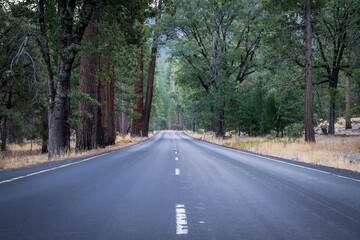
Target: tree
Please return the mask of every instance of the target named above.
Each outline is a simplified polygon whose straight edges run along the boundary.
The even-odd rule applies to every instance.
[[[19,10],[29,16],[34,16],[38,24],[38,32],[32,33],[27,33],[26,37],[20,48],[25,48],[28,39],[30,38],[35,40],[41,52],[47,74],[49,99],[48,106],[49,142],[49,158],[63,154],[70,150],[70,127],[68,122],[70,114],[70,100],[69,95],[71,74],[75,57],[79,50],[78,45],[80,44],[84,31],[97,4],[97,1],[87,1],[85,0],[80,3],[74,0],[67,1],[61,0],[57,0],[57,11],[54,3],[40,0],[36,2],[38,12],[36,15],[29,13],[33,10],[24,4],[13,5],[13,11]],[[57,74],[54,70],[54,61],[51,56],[51,50],[57,51]],[[59,22],[53,20],[54,15],[57,15]],[[60,31],[54,33],[50,31],[54,28]],[[48,22],[52,22],[56,27],[49,25]],[[55,49],[50,49],[50,45],[53,48],[57,46]]]
[[[140,31],[134,29],[137,19],[143,19],[145,15],[142,11],[147,7],[146,2],[139,2],[123,2],[111,5],[104,5],[99,11],[93,14],[93,23],[88,25],[83,41],[84,47],[83,55],[81,59],[81,67],[84,66],[84,73],[81,72],[80,87],[83,100],[79,102],[79,108],[77,149],[82,150],[114,144],[115,140],[115,80],[120,81],[119,77],[114,78],[114,69],[116,65],[127,65],[127,58],[123,59],[120,55],[129,56],[133,54],[126,54],[126,48],[138,42],[142,37]],[[132,11],[132,16],[123,15],[113,18],[113,14],[118,14],[119,11]],[[85,146],[82,139],[86,139],[89,143]],[[124,125],[127,125],[123,116]]]
[[[339,81],[339,77],[340,71],[345,70],[349,68],[349,64],[345,62],[344,56],[350,42],[353,41],[354,34],[351,32],[355,32],[359,27],[357,23],[359,18],[355,17],[360,6],[358,1],[349,1],[337,0],[328,2],[324,7],[314,14],[317,19],[314,29],[317,46],[314,52],[314,68],[319,70],[321,75],[321,79],[313,84],[315,85],[327,83],[330,97],[329,112],[329,134],[335,134],[335,128],[334,126],[336,118],[336,107],[337,89]]]
[[[173,39],[172,44],[174,49],[172,54],[180,59],[181,63],[188,69],[193,69],[185,71],[191,75],[186,78],[179,78],[179,81],[184,81],[184,85],[194,85],[189,82],[195,80],[199,83],[196,85],[202,87],[209,96],[210,102],[208,108],[212,114],[210,128],[219,136],[223,136],[225,132],[225,108],[228,103],[223,95],[230,87],[234,88],[237,83],[241,83],[251,74],[255,71],[254,67],[256,66],[255,53],[259,46],[262,32],[262,28],[259,23],[259,18],[261,9],[258,4],[252,1],[247,2],[231,1],[176,1],[177,7],[177,11],[175,15],[167,15],[164,21],[164,27],[169,37]]]
[[[345,128],[347,129],[351,129],[352,128],[351,123],[350,113],[351,109],[351,79],[349,75],[350,74],[346,74],[346,119],[346,124]]]
[[[144,113],[143,92],[143,70],[144,72],[143,65],[143,47],[141,43],[137,46],[138,53],[139,51],[137,61],[138,66],[135,70],[136,78],[137,82],[134,86],[134,94],[138,95],[137,96],[135,100],[135,106],[134,112],[138,114],[138,116],[135,116],[132,120],[132,124],[131,135],[134,136],[142,136],[143,134],[143,123]]]
[[[153,37],[153,42],[151,52],[151,57],[148,74],[147,88],[144,108],[143,127],[143,134],[144,136],[148,136],[149,126],[150,121],[151,107],[153,95],[154,84],[154,80],[156,64],[157,53],[158,45],[159,31],[155,29]],[[155,23],[156,25],[161,18],[162,0],[158,0],[157,8],[158,12],[157,19],[156,17]]]
[[[306,52],[305,57],[306,65],[305,88],[305,118],[304,122],[305,130],[305,142],[315,142],[315,136],[313,126],[313,121],[312,98],[312,46],[311,13],[311,1],[307,0],[306,3],[306,32],[305,36],[306,46]]]
[[[97,103],[99,92],[99,84],[97,79],[98,71],[98,58],[92,53],[86,53],[81,57],[80,64],[80,73],[79,90],[86,98],[78,102],[78,110],[80,113],[78,119],[76,143],[76,148],[78,151],[89,150],[97,147],[99,142],[100,129],[98,124],[99,118],[99,106]],[[84,33],[83,42],[87,44],[95,43],[100,33],[96,24],[98,21],[99,12],[93,12],[91,19],[91,21],[86,28]]]

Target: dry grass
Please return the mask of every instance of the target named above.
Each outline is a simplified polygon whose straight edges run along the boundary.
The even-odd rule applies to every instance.
[[[115,145],[100,149],[94,149],[89,151],[83,152],[75,152],[75,141],[71,141],[71,150],[68,155],[48,160],[48,154],[41,154],[41,145],[34,143],[32,144],[28,143],[24,144],[8,144],[8,150],[0,153],[0,170],[20,168],[44,162],[62,160],[79,157],[84,157],[95,154],[100,153],[104,153],[113,150],[119,149],[129,145],[138,143],[148,138],[133,138],[128,135],[124,137],[122,136],[117,136]],[[149,137],[153,136],[149,133]]]
[[[188,132],[188,134],[196,138],[212,142],[217,144],[224,145],[266,155],[279,157],[313,164],[345,169],[360,172],[360,136],[316,136],[316,143],[306,143],[302,140],[291,140],[283,138],[271,140],[259,137],[233,137],[229,139],[216,138],[212,133],[202,134]]]

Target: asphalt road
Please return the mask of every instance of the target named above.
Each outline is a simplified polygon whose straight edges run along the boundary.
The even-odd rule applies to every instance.
[[[7,172],[0,172],[0,239],[127,239],[237,239],[360,239],[360,183],[359,176],[350,172],[324,169],[277,159],[263,157],[241,151],[219,146],[193,139],[180,132],[161,132],[146,142],[93,158],[74,161],[65,165],[59,163]]]

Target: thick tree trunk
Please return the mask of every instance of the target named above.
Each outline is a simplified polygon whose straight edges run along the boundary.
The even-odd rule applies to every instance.
[[[70,112],[70,103],[68,95],[69,87],[70,83],[70,71],[63,71],[62,69],[59,75],[63,80],[58,82],[56,90],[56,95],[54,101],[49,103],[48,111],[49,119],[48,118],[49,126],[49,158],[58,155],[62,155],[69,152],[70,148],[70,129],[68,121]]]
[[[218,123],[218,127],[216,136],[217,135],[219,137],[224,137],[225,135],[225,113],[224,109],[221,109],[220,112],[220,117]]]
[[[138,67],[135,71],[137,82],[134,86],[134,94],[138,96],[135,100],[135,104],[136,108],[135,107],[134,112],[141,116],[132,119],[132,124],[131,135],[134,136],[142,136],[143,126],[143,119],[144,117],[143,112],[144,108],[143,99],[143,49],[142,44],[139,44],[137,48],[140,53],[137,60],[138,66]]]
[[[78,110],[80,114],[78,118],[77,134],[76,143],[76,147],[77,151],[89,150],[97,147],[97,132],[98,110],[98,106],[86,100],[80,100],[78,104]],[[94,100],[98,100],[98,82],[97,78],[98,68],[98,58],[87,55],[81,57],[80,67],[80,71],[79,92],[87,94]],[[83,40],[86,43],[90,43],[95,37],[99,35],[99,31],[93,22],[89,23],[84,33]],[[98,21],[97,20],[97,16],[98,14],[94,12],[92,16],[92,21]],[[91,117],[86,116],[89,114]]]
[[[45,107],[42,112],[43,112],[41,119],[41,128],[42,146],[42,153],[47,153],[48,151],[48,119],[44,116],[47,116],[47,110]]]
[[[127,105],[127,103],[125,99],[125,87],[126,89],[125,83],[122,83],[122,91],[123,89],[122,96],[122,101],[121,106],[122,104],[121,120],[122,118],[121,127],[121,133],[124,137],[125,136],[127,135],[128,123]]]
[[[334,135],[335,133],[335,125],[334,127],[335,123],[335,101],[331,100],[330,102],[330,106],[329,123],[328,134]]]
[[[8,136],[8,129],[7,125],[8,121],[8,116],[4,115],[6,116],[3,116],[3,122],[1,136],[1,143],[2,141],[1,147],[1,151],[5,151],[6,149],[7,140]],[[12,105],[12,94],[10,91],[10,93],[7,100],[6,105],[6,109],[9,111],[11,109]]]
[[[178,124],[178,130],[183,130],[183,114],[179,109],[177,112],[177,116],[178,120],[177,118]]]
[[[331,78],[329,82],[330,98],[330,106],[329,123],[328,134],[334,135],[335,133],[335,129],[336,111],[335,113],[336,107],[337,84],[338,82],[338,74],[335,72]]]
[[[143,129],[143,136],[148,136],[149,127],[151,110],[153,94],[154,83],[154,79],[156,63],[157,47],[155,42],[154,45],[151,51],[151,59],[149,69],[148,81],[147,86],[146,99],[144,109]]]
[[[305,90],[305,116],[304,120],[305,134],[305,142],[315,142],[315,136],[313,126],[313,120],[312,97],[312,44],[311,15],[311,9],[310,0],[306,0],[306,54],[305,58],[306,62],[306,67]]]
[[[214,107],[212,107],[213,116],[212,123],[212,129],[215,133],[216,137],[221,137],[225,136],[224,124],[225,120],[225,111],[222,109],[217,109]]]
[[[3,122],[1,128],[1,151],[6,151],[7,137],[7,116],[4,116],[2,120]]]
[[[153,93],[154,78],[155,72],[156,63],[157,47],[157,43],[159,35],[159,33],[155,31],[153,39],[153,45],[151,51],[151,59],[149,67],[148,81],[147,88],[145,104],[144,109],[143,130],[143,136],[148,136],[149,127],[151,110]],[[161,18],[161,14],[162,0],[159,0],[158,5],[159,14],[155,24],[157,24],[158,20]]]
[[[115,132],[115,125],[114,90],[114,69],[111,63],[107,63],[106,61],[102,61],[106,63],[102,65],[106,67],[106,79],[101,83],[99,96],[99,100],[101,104],[101,122],[103,134],[103,141],[100,142],[105,146],[115,144],[116,135]]]
[[[346,78],[346,129],[350,129],[352,128],[351,124],[351,120],[349,111],[351,110],[351,79],[349,75],[347,75]]]

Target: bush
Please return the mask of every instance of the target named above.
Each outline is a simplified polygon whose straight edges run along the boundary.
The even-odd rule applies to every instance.
[[[285,133],[288,137],[293,138],[299,138],[303,136],[304,129],[304,125],[301,123],[294,123],[290,125],[289,124],[286,128],[285,126]]]
[[[197,129],[196,128],[196,133],[203,134],[204,133],[204,129],[199,129],[201,128]]]
[[[266,134],[268,135],[265,135],[265,138],[269,140],[273,140],[274,138],[274,136],[270,134]]]

